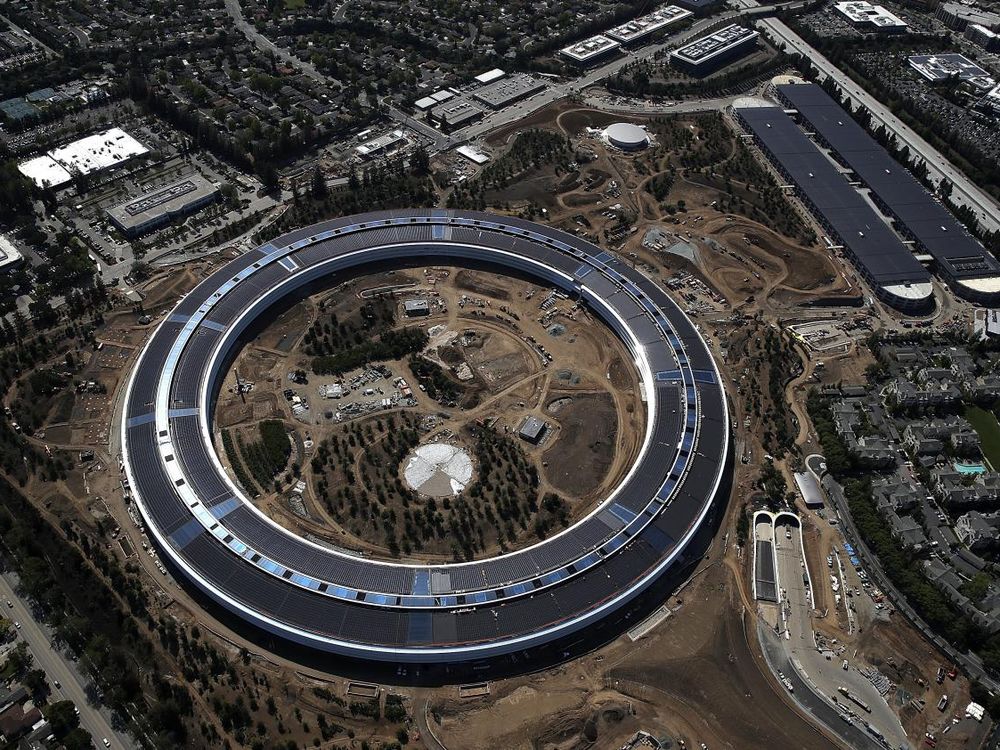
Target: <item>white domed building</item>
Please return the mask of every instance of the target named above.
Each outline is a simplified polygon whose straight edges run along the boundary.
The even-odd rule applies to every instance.
[[[608,126],[603,132],[603,138],[607,144],[625,151],[635,151],[645,149],[650,143],[650,136],[644,128],[631,123],[619,122]]]

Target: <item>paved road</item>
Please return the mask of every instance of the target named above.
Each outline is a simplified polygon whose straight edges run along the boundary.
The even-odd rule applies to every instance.
[[[899,143],[907,146],[911,152],[919,154],[927,165],[929,178],[936,184],[945,178],[953,185],[951,201],[969,207],[975,214],[982,229],[992,232],[1000,230],[1000,204],[984,191],[909,127],[893,115],[887,107],[866,92],[862,88],[781,21],[775,18],[760,18],[757,26],[788,52],[800,54],[810,61],[819,70],[823,81],[828,76],[835,81],[850,103],[861,105],[870,112],[874,123],[883,125],[894,134]]]
[[[447,135],[384,101],[386,112],[391,119],[419,133],[431,142],[432,151],[443,151],[478,138],[489,131],[522,119],[549,104],[578,92],[618,73],[626,66],[641,60],[648,60],[701,34],[724,21],[731,21],[743,17],[771,15],[780,9],[795,9],[804,5],[801,1],[781,3],[771,6],[760,6],[753,0],[742,0],[746,7],[699,20],[686,28],[660,42],[635,50],[626,50],[624,54],[604,64],[584,71],[577,77],[562,83],[553,82],[543,91],[515,105],[488,115],[482,120]],[[301,69],[307,76],[324,85],[335,84],[336,80],[328,77],[307,61],[302,60],[287,50],[278,46],[259,32],[244,16],[238,0],[224,0],[225,8],[238,30],[262,51],[273,54],[290,65]],[[346,2],[339,7],[338,14],[346,7]]]
[[[846,722],[836,708],[813,690],[800,676],[788,657],[775,633],[759,621],[758,626],[758,634],[765,659],[773,672],[780,671],[791,682],[794,689],[792,696],[803,712],[823,724],[839,738],[846,746],[855,750],[884,750],[858,726]]]
[[[634,50],[625,50],[625,54],[596,67],[588,69],[575,78],[561,83],[553,82],[543,91],[524,101],[489,115],[485,119],[457,131],[448,140],[452,146],[475,139],[496,128],[515,122],[560,99],[577,94],[585,89],[617,74],[625,67],[638,61],[649,60],[702,34],[708,29],[725,21],[732,21],[742,16],[753,16],[773,13],[784,5],[755,7],[747,10],[733,10],[708,18],[698,20],[689,27],[669,36],[662,41]],[[659,112],[658,105],[654,105],[650,111]]]
[[[432,151],[439,151],[445,149],[449,145],[452,138],[432,127],[424,121],[418,120],[395,107],[387,103],[383,103],[390,117],[398,123],[407,127],[419,133],[432,142]]]
[[[12,22],[8,17],[0,14],[0,21],[3,21],[10,28],[33,42],[41,48],[56,57],[61,57],[60,54],[50,47],[44,44],[36,37],[28,31]]]
[[[838,696],[838,688],[844,686],[870,706],[872,713],[863,715],[860,710],[855,711],[880,731],[894,749],[906,745],[907,738],[898,718],[871,683],[852,666],[846,673],[842,667],[842,657],[828,660],[816,649],[811,617],[813,606],[810,589],[804,578],[805,569],[800,527],[789,523],[786,516],[777,528],[775,540],[779,584],[789,638],[782,641],[786,651],[801,667],[801,676],[817,690],[828,696]],[[813,586],[820,585],[821,581],[811,581]]]
[[[36,666],[44,671],[48,677],[52,693],[50,700],[54,701],[66,699],[73,701],[79,710],[80,725],[91,734],[96,745],[102,747],[102,738],[109,738],[114,748],[134,748],[132,740],[115,730],[105,712],[91,705],[87,700],[85,686],[88,682],[68,658],[53,648],[52,639],[48,628],[34,619],[28,606],[16,593],[7,576],[0,576],[0,597],[4,600],[3,613],[21,624],[18,635],[26,641],[33,656]],[[5,606],[8,599],[14,604],[13,609]],[[61,687],[55,687],[54,681],[59,681]]]
[[[427,700],[425,698],[418,706],[415,712],[416,722],[421,735],[421,741],[428,750],[448,750],[437,738],[429,726],[429,719],[428,715],[429,709]]]
[[[255,26],[246,20],[243,14],[238,0],[224,0],[225,8],[238,30],[263,52],[272,54],[293,67],[300,69],[310,78],[325,85],[333,83],[337,83],[336,79],[329,78],[322,73],[309,62],[302,60],[287,50],[276,45],[260,33]]]
[[[733,105],[738,99],[745,98],[745,96],[731,96],[698,100],[690,100],[674,101],[658,103],[647,100],[615,97],[609,98],[598,96],[586,96],[583,100],[585,104],[606,111],[645,115],[656,114],[682,114],[725,110]]]
[[[848,511],[846,498],[840,484],[827,474],[822,478],[822,485],[830,499],[844,528],[845,534],[854,547],[855,551],[864,564],[865,569],[871,579],[891,601],[896,610],[900,613],[935,646],[939,649],[946,659],[958,666],[972,679],[977,680],[986,688],[996,693],[1000,692],[1000,682],[989,676],[978,662],[963,654],[934,632],[909,604],[906,598],[890,581],[879,563],[860,536]],[[806,460],[810,470],[822,476],[825,460],[822,455],[812,454]]]
[[[246,20],[238,0],[224,0],[225,9],[239,31],[261,51],[274,55],[292,67],[299,69],[307,76],[321,85],[340,85],[339,81],[323,73],[310,62],[302,59],[286,49],[278,46],[258,31],[255,26]],[[417,131],[431,140],[435,151],[443,149],[447,139],[444,134],[390,105],[386,107],[387,114],[395,121]],[[337,10],[337,16],[343,16],[347,9],[348,2],[343,2]]]

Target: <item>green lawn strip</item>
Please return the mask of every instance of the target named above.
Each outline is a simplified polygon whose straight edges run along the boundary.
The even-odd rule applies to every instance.
[[[980,439],[982,451],[992,470],[1000,465],[1000,424],[994,414],[979,407],[973,406],[965,406],[964,416],[972,425],[978,434]]]

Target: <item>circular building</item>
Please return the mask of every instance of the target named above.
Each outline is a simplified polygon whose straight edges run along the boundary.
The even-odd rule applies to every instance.
[[[228,262],[183,298],[147,340],[128,380],[120,428],[124,472],[150,537],[181,582],[194,587],[236,617],[288,642],[356,659],[447,665],[509,655],[582,635],[585,628],[607,622],[675,565],[708,517],[717,491],[728,483],[729,425],[724,389],[711,353],[696,327],[660,287],[607,252],[569,234],[518,219],[481,213],[423,209],[354,215],[294,231]],[[637,460],[618,484],[579,522],[529,547],[485,559],[445,564],[380,561],[319,544],[280,526],[258,509],[224,470],[213,439],[213,411],[225,373],[251,327],[277,305],[332,274],[358,272],[372,264],[427,262],[472,263],[532,277],[574,296],[622,340],[639,375],[647,416]],[[468,468],[460,457],[430,452],[421,473],[462,481]]]
[[[649,145],[650,139],[646,130],[639,126],[631,123],[620,122],[612,124],[604,130],[604,139],[611,145],[625,151],[632,151],[644,149]]]

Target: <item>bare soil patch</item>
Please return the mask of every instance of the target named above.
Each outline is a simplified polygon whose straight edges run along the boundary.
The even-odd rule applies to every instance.
[[[481,294],[501,300],[510,300],[509,290],[491,281],[487,275],[481,272],[465,269],[461,269],[455,276],[455,283],[457,287],[477,294]]]
[[[645,118],[638,118],[616,113],[611,113],[590,109],[578,109],[562,113],[558,118],[559,125],[569,134],[576,134],[588,127],[593,128],[602,128],[617,122],[623,122],[640,123],[645,122]]]
[[[559,434],[553,445],[544,452],[543,458],[547,465],[544,469],[547,480],[557,489],[574,498],[585,497],[599,488],[612,463],[618,424],[613,400],[608,393],[575,393],[571,401],[560,409],[553,416],[560,426]],[[565,394],[551,393],[557,397]]]

